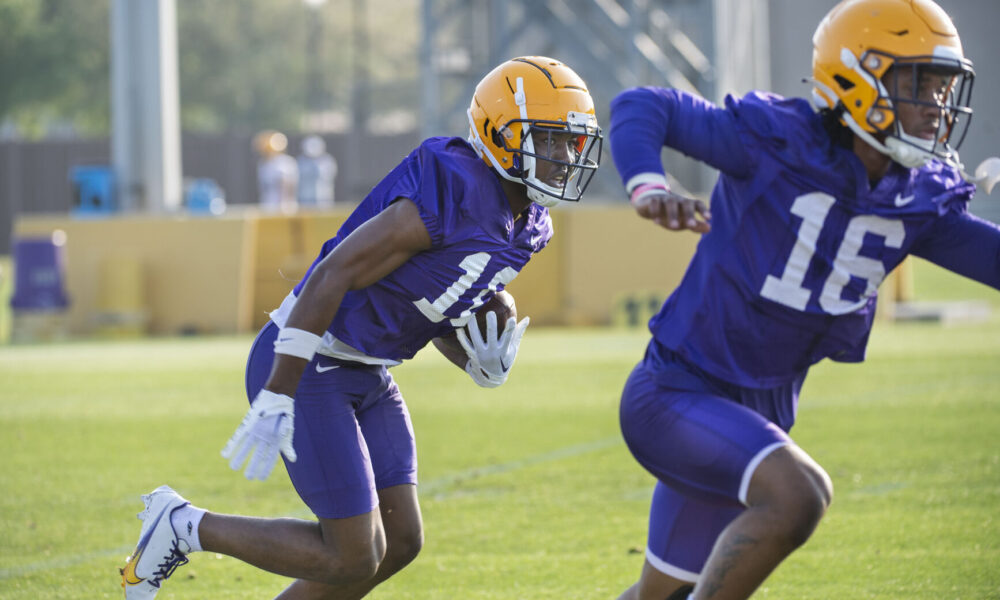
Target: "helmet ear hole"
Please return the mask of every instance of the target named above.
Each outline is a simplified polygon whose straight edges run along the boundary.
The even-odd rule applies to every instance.
[[[842,90],[846,91],[851,89],[854,87],[854,83],[842,75],[837,74],[833,76],[835,80],[841,88]]]
[[[490,137],[494,145],[501,148],[505,148],[505,143],[503,138],[499,132],[493,127],[489,127],[489,133]]]

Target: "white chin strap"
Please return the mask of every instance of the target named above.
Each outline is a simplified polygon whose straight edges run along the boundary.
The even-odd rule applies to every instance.
[[[898,137],[890,135],[886,140],[885,145],[888,151],[886,154],[895,161],[908,168],[913,168],[920,167],[928,161],[937,157],[932,153],[919,147],[925,145],[928,141],[901,132]]]
[[[846,110],[841,116],[852,132],[868,144],[894,161],[907,168],[916,168],[922,166],[928,161],[937,157],[932,153],[904,141],[890,134],[884,143],[875,138],[872,134],[861,128]],[[911,141],[916,140],[923,142],[925,140],[902,134]]]

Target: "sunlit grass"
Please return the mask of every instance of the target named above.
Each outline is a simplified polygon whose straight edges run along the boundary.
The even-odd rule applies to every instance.
[[[462,373],[429,350],[393,371],[410,405],[418,441],[426,546],[417,561],[374,593],[372,598],[612,599],[633,581],[641,567],[651,478],[636,465],[620,441],[616,407],[621,386],[647,341],[643,331],[529,329],[511,381],[497,390],[480,390]],[[120,595],[118,568],[138,536],[139,494],[167,482],[205,508],[247,515],[308,516],[280,467],[268,482],[247,482],[217,455],[245,410],[242,369],[251,338],[239,337],[0,347],[0,569],[0,599],[107,599]],[[819,364],[807,379],[794,436],[830,473],[836,486],[834,505],[812,539],[768,580],[757,597],[826,600],[832,598],[927,599],[1000,598],[1000,317],[948,327],[926,323],[878,323],[864,365]],[[157,600],[268,598],[278,593],[288,582],[225,557],[199,553],[167,583]],[[965,289],[963,296],[995,301],[996,293],[980,286]],[[945,278],[949,296],[956,284]]]

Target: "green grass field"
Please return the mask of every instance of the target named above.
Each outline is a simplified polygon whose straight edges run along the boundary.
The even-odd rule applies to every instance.
[[[644,331],[529,329],[513,377],[499,390],[482,390],[429,349],[394,372],[410,406],[418,439],[426,544],[418,561],[372,594],[373,598],[612,599],[636,577],[643,559],[647,504],[653,481],[633,461],[619,438],[616,404],[622,383],[647,341]],[[139,494],[167,482],[197,504],[212,510],[270,516],[308,516],[280,467],[267,483],[245,481],[217,454],[244,413],[242,370],[249,336],[0,347],[0,598],[14,600],[116,598],[121,593],[117,571],[138,535]],[[810,542],[785,562],[755,597],[779,599],[1000,599],[1000,294],[932,272],[918,272],[918,298],[986,298],[994,305],[990,321],[948,326],[926,323],[878,323],[864,365],[819,364],[809,375],[794,436],[830,473],[836,486],[834,505]],[[202,552],[168,581],[158,600],[272,598],[288,581],[222,556]]]

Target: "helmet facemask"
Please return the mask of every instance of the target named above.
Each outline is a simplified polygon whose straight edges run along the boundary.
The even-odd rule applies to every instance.
[[[509,122],[500,130],[498,144],[513,155],[513,167],[505,171],[526,185],[529,200],[550,208],[560,201],[578,202],[598,169],[603,140],[593,115],[570,111],[564,121],[534,120],[515,119]],[[519,147],[512,147],[507,140],[515,137],[511,132],[516,129],[521,131]]]
[[[971,68],[956,58],[948,61],[933,57],[908,57],[894,61],[891,69],[878,83],[879,96],[869,116],[868,123],[880,130],[879,122],[885,123],[887,111],[891,111],[892,119],[886,131],[886,145],[893,154],[904,156],[913,155],[918,164],[931,157],[953,164],[959,164],[957,150],[967,133],[973,111],[969,106],[974,75]],[[932,135],[905,132],[900,110],[920,110],[921,106],[937,108],[936,129]]]

